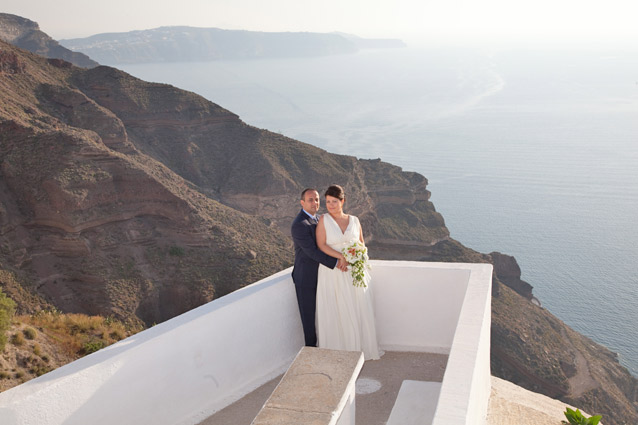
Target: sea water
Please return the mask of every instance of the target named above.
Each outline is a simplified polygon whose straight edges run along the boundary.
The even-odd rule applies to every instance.
[[[130,65],[119,68],[148,81],[165,82],[197,93],[239,115],[246,122],[323,148],[330,152],[384,160],[428,177],[432,203],[442,214],[453,238],[482,253],[497,251],[515,256],[522,270],[522,278],[534,286],[534,293],[543,306],[576,330],[619,353],[621,363],[638,377],[638,136],[638,50],[606,49],[579,50],[409,48],[365,51],[356,54],[321,58]]]

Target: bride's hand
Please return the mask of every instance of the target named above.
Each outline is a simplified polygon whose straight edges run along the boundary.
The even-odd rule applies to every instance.
[[[338,262],[336,267],[340,270],[345,272],[346,271],[348,270],[348,263],[343,255],[342,255],[338,258]]]

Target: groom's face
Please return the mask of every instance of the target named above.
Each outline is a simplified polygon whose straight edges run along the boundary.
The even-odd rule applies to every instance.
[[[307,212],[311,214],[311,215],[315,215],[318,210],[320,206],[320,200],[318,192],[310,190],[304,194],[304,197],[301,201],[302,208]]]

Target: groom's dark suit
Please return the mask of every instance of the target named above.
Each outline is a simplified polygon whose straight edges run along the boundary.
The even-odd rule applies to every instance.
[[[318,267],[320,263],[332,269],[337,265],[338,260],[320,251],[316,244],[315,233],[317,221],[312,218],[302,209],[292,223],[291,232],[295,248],[295,261],[292,276],[296,291],[303,328],[306,346],[316,346],[315,314],[316,308],[316,298]]]

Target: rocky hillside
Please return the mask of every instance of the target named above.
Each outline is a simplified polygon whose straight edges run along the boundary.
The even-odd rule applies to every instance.
[[[18,303],[21,314],[35,313],[45,303],[65,312],[107,316],[147,325],[162,321],[291,265],[293,255],[287,227],[299,208],[298,195],[305,186],[325,187],[336,182],[345,186],[348,196],[346,208],[362,219],[372,258],[436,261],[492,262],[495,266],[493,294],[492,355],[493,374],[603,416],[607,425],[638,423],[638,382],[620,365],[612,352],[575,332],[533,302],[531,287],[520,279],[520,270],[514,259],[499,253],[481,254],[450,238],[443,219],[429,200],[426,178],[379,160],[364,160],[336,154],[243,123],[235,114],[196,95],[171,86],[145,82],[110,67],[82,69],[60,60],[45,59],[0,41],[0,267],[16,277],[9,283],[0,279],[0,288]]]
[[[337,33],[283,32],[261,32],[178,26],[173,26],[122,33],[113,33],[99,34],[84,38],[60,40],[62,44],[71,50],[84,53],[104,64],[115,65],[119,64],[173,62],[204,61],[227,59],[253,59],[276,58],[308,57],[356,53],[359,49],[370,48],[390,48],[406,46],[402,41],[390,39],[365,39],[355,36]]]
[[[97,103],[69,82],[82,78],[91,90],[109,89],[91,78],[107,70],[117,87],[135,82],[113,69],[97,68],[87,71],[58,60],[45,60],[2,44],[0,55],[2,97],[0,115],[0,226],[2,237],[2,263],[14,268],[30,282],[30,289],[63,311],[117,316],[127,320],[134,317],[148,324],[165,320],[272,272],[273,268],[283,268],[290,264],[289,240],[272,230],[264,219],[244,214],[202,194],[194,185],[135,147],[122,121],[114,113]],[[228,120],[243,125],[234,115],[189,93],[181,92],[183,105],[189,104],[213,127]],[[174,87],[141,84],[140,98],[135,94],[123,103],[140,104],[149,101],[148,97],[154,90],[171,98]]]
[[[74,52],[64,47],[40,30],[38,24],[27,19],[14,15],[4,13],[0,13],[0,39],[27,50],[48,58],[59,58],[74,64],[80,67],[89,68],[97,66],[99,64],[84,54],[79,52]]]

